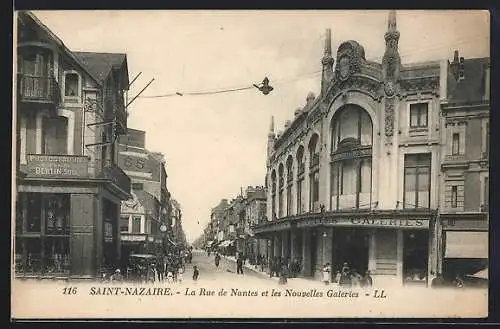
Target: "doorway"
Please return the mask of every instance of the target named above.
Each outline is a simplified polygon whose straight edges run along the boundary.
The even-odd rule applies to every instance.
[[[427,276],[429,245],[429,235],[428,231],[412,231],[403,231],[403,272],[404,282],[424,282]]]
[[[352,270],[356,270],[359,274],[363,275],[368,270],[369,252],[369,231],[357,228],[342,228],[340,229],[335,229],[333,236],[333,251],[332,256],[333,272],[341,271],[343,264],[347,263]]]

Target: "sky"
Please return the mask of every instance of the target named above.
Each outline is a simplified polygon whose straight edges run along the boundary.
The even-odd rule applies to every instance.
[[[296,109],[305,105],[307,93],[319,94],[321,59],[323,55],[325,30],[332,29],[332,47],[334,54],[342,41],[356,40],[365,48],[366,59],[380,61],[385,48],[384,35],[387,28],[387,10],[355,11],[291,11],[33,11],[35,15],[46,25],[73,51],[118,52],[127,54],[130,79],[143,72],[130,88],[129,99],[133,97],[154,77],[154,81],[141,96],[154,96],[174,93],[209,91],[242,87],[260,83],[266,75],[275,90],[265,97],[256,89],[211,95],[156,98],[138,97],[129,108],[128,127],[146,131],[146,145],[149,150],[165,154],[168,178],[167,185],[172,197],[179,201],[183,210],[183,225],[188,241],[193,241],[199,236],[210,219],[210,212],[222,198],[231,199],[248,186],[265,185],[267,136],[272,115],[275,119],[276,132],[282,130],[286,120],[291,120]],[[489,56],[490,19],[488,11],[397,11],[397,24],[400,34],[399,49],[403,64],[431,60],[452,59],[455,48],[465,58]]]

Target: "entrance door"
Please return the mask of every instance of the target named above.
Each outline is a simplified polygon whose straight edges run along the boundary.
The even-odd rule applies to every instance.
[[[344,263],[347,263],[352,270],[356,270],[359,274],[363,275],[368,268],[369,248],[369,236],[368,231],[357,229],[336,229],[335,231],[333,244],[334,246],[334,253],[332,262],[333,264],[333,272],[340,271]]]

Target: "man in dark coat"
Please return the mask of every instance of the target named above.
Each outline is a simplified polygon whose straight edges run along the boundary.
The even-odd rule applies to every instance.
[[[243,276],[243,258],[241,254],[239,254],[237,258],[237,274],[242,274]]]

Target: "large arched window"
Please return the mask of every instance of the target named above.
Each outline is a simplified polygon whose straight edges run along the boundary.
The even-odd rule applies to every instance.
[[[318,144],[319,137],[316,133],[311,138],[309,145],[309,151],[310,159],[309,157],[310,171],[310,212],[317,212],[320,210],[319,203],[319,161],[320,157],[319,150],[319,142]]]
[[[373,129],[371,119],[368,113],[362,108],[356,105],[347,105],[338,111],[332,119],[331,128],[331,172],[330,209],[334,211],[339,210],[366,208],[371,208],[372,155],[372,151]]]
[[[272,194],[271,201],[271,214],[273,221],[276,217],[276,172],[277,171],[273,170],[271,176],[271,196]]]
[[[304,176],[305,172],[304,153],[304,148],[301,144],[298,149],[296,159],[297,157],[297,214],[301,214],[305,211],[304,206],[303,198],[304,194],[303,189],[304,191]]]
[[[278,195],[278,218],[279,218],[283,217],[284,195],[284,168],[283,163],[280,163],[278,169],[279,185],[278,190],[279,188]]]
[[[286,162],[287,178],[287,182],[286,209],[286,215],[289,216],[292,214],[292,196],[293,176],[293,159],[291,155],[289,155]]]

